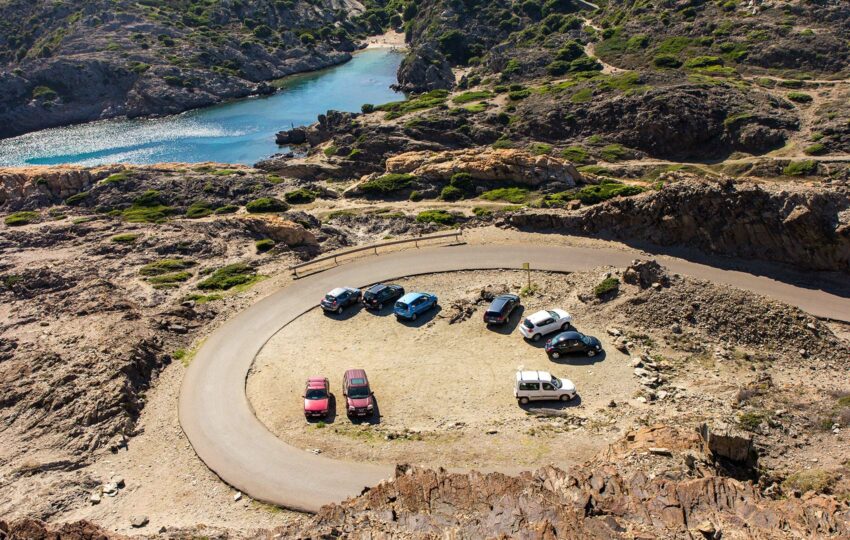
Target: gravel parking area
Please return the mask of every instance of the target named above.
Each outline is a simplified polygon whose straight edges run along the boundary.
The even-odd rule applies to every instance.
[[[537,272],[531,274],[537,291],[523,299],[525,315],[546,308],[562,307],[571,313],[577,330],[600,337],[606,352],[594,358],[574,357],[551,361],[543,350],[543,341],[536,345],[523,340],[516,326],[523,316],[518,310],[505,328],[487,329],[481,319],[489,302],[481,300],[481,290],[489,286],[518,293],[527,280],[525,272],[510,271],[452,272],[398,280],[408,291],[432,292],[438,295],[440,307],[412,324],[397,321],[388,306],[379,314],[353,307],[341,316],[328,316],[316,308],[281,330],[260,353],[247,383],[249,398],[259,418],[272,432],[293,445],[333,457],[353,460],[514,471],[548,463],[566,465],[586,460],[616,438],[640,404],[633,400],[638,388],[627,356],[614,349],[605,330],[607,322],[594,317],[594,307],[579,300],[578,293],[586,293],[599,278],[595,273],[566,275]],[[518,407],[511,390],[517,368],[546,370],[575,382],[580,396],[568,404],[540,402],[525,408]],[[346,417],[341,392],[342,375],[347,368],[366,368],[376,397],[378,412],[371,421],[353,422]],[[308,375],[328,376],[338,404],[336,413],[322,423],[304,421],[301,396]]]

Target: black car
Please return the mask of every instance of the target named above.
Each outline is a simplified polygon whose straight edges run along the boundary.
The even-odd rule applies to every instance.
[[[568,354],[585,354],[590,358],[602,351],[601,343],[597,338],[585,335],[576,331],[567,331],[559,334],[546,342],[545,349],[548,355],[552,358],[556,359]]]
[[[402,297],[405,293],[404,288],[398,285],[390,284],[377,284],[364,291],[362,298],[363,305],[368,309],[382,310],[385,305],[392,304],[398,299]]]
[[[487,324],[506,324],[512,313],[520,304],[520,299],[517,295],[509,294],[506,294],[495,297],[490,306],[484,314],[484,322]]]
[[[358,303],[361,297],[361,290],[349,287],[339,287],[331,291],[321,300],[320,305],[324,311],[341,314],[346,307]]]

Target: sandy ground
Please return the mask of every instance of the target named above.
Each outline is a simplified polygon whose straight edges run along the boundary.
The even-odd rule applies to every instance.
[[[406,48],[405,35],[403,32],[396,32],[391,30],[382,35],[369,37],[367,41],[367,48],[371,49],[374,48],[393,48],[402,49]]]
[[[408,462],[421,465],[517,471],[549,463],[564,465],[585,461],[618,436],[629,415],[622,410],[638,389],[627,357],[609,345],[604,320],[597,320],[577,298],[575,282],[560,274],[534,273],[533,280],[541,289],[538,294],[523,301],[526,315],[543,308],[563,307],[574,314],[577,329],[601,338],[607,353],[592,359],[581,357],[550,361],[540,345],[524,341],[516,328],[522,317],[518,311],[505,329],[487,329],[480,320],[487,305],[484,301],[468,320],[450,325],[453,302],[476,299],[486,284],[506,285],[516,294],[525,282],[526,274],[514,271],[496,272],[455,272],[400,280],[405,289],[436,292],[442,307],[414,323],[398,323],[388,307],[378,314],[355,308],[340,317],[330,317],[315,309],[280,331],[260,353],[246,387],[257,416],[279,437],[299,447],[318,450],[332,457],[383,462]],[[379,414],[372,421],[354,423],[346,418],[343,407],[325,423],[307,423],[303,416],[300,399],[305,379],[312,374],[330,377],[333,393],[341,400],[341,377],[346,368],[365,367],[378,402]],[[517,368],[548,370],[577,384],[580,398],[569,404],[541,403],[520,409],[512,394],[512,382]],[[617,410],[607,407],[612,399],[621,404]]]

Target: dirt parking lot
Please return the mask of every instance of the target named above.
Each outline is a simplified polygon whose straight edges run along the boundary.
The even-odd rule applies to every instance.
[[[281,330],[260,353],[247,382],[248,395],[258,417],[273,433],[293,445],[332,457],[352,460],[515,471],[547,463],[566,465],[586,460],[617,437],[630,422],[630,412],[643,407],[632,399],[638,390],[627,356],[614,349],[605,330],[607,322],[593,317],[594,308],[576,297],[599,279],[599,275],[532,273],[537,292],[523,299],[525,315],[547,308],[561,307],[572,313],[576,329],[601,338],[606,353],[590,359],[582,356],[551,361],[543,350],[543,341],[536,345],[523,340],[517,328],[522,316],[518,309],[505,329],[487,329],[481,319],[489,302],[479,301],[486,286],[504,287],[517,294],[526,282],[526,273],[514,271],[478,271],[429,275],[397,281],[408,290],[437,293],[440,307],[412,324],[397,322],[390,306],[378,314],[354,307],[341,316],[328,316],[316,308]],[[516,369],[545,369],[576,384],[579,397],[568,404],[542,402],[521,409],[511,393]],[[341,394],[342,374],[349,368],[366,368],[376,397],[378,412],[370,422],[352,422],[346,417]],[[312,375],[328,376],[338,411],[324,422],[305,422],[301,396],[306,378]],[[451,317],[474,309],[468,319],[451,324]]]

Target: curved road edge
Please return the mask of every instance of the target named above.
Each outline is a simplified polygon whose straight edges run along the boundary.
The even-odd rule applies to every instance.
[[[305,278],[266,297],[229,320],[211,334],[198,351],[185,376],[179,396],[179,421],[187,437],[200,459],[225,482],[257,500],[300,511],[316,512],[325,504],[340,502],[393,475],[393,466],[350,462],[322,457],[292,446],[274,436],[256,417],[246,394],[245,385],[255,357],[271,337],[290,322],[314,307],[327,291],[339,285],[362,286],[413,275],[450,271],[519,268],[528,261],[535,270],[568,272],[583,271],[606,265],[625,267],[634,259],[651,257],[633,250],[532,245],[461,245],[410,250],[361,259]],[[741,288],[797,306],[815,316],[850,322],[850,299],[738,271],[725,270],[670,257],[653,257],[674,272]]]

